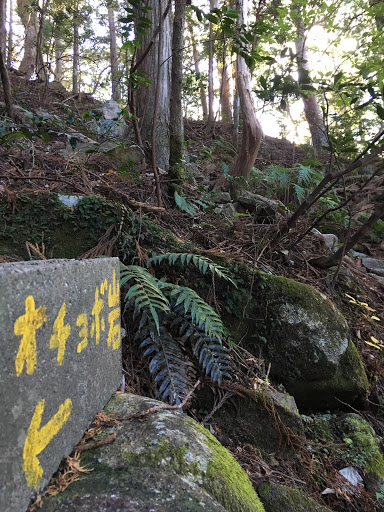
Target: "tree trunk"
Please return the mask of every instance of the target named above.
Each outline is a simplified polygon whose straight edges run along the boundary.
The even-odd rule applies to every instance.
[[[303,96],[304,112],[310,130],[313,148],[318,152],[324,147],[329,147],[326,129],[321,111],[315,94],[309,92],[307,96]],[[310,84],[310,72],[308,62],[308,50],[306,40],[305,26],[300,12],[302,7],[298,4],[294,4],[294,9],[297,14],[294,21],[296,25],[297,34],[297,38],[295,42],[299,81],[300,85]]]
[[[116,37],[115,14],[113,7],[108,7],[109,36],[110,38],[110,57],[111,71],[112,93],[112,99],[116,101],[116,102],[120,102],[121,98],[120,81],[120,76],[118,66],[117,50]]]
[[[181,179],[180,164],[183,158],[184,142],[183,112],[182,109],[182,91],[184,34],[186,5],[185,0],[175,0],[175,9],[173,27],[172,52],[171,96],[170,109],[170,156],[169,165],[170,177],[172,181],[177,181]]]
[[[13,11],[14,7],[13,4],[13,0],[9,0],[9,25],[8,36],[7,57],[7,62],[8,66],[10,66],[12,61],[13,51]]]
[[[5,59],[6,51],[6,16],[7,4],[6,0],[0,0],[0,52],[2,53],[3,59],[4,60]]]
[[[230,75],[228,72],[228,65],[226,61],[226,49],[224,44],[222,66],[219,70],[219,74],[221,78],[220,93],[221,117],[223,121],[230,122],[232,121],[232,108],[230,98],[230,86],[229,88]]]
[[[208,110],[207,131],[211,131],[213,129],[214,119],[214,87],[213,70],[214,48],[214,35],[213,26],[210,21],[209,30],[209,47],[208,70]],[[211,10],[217,6],[217,0],[210,0],[210,8]]]
[[[238,55],[237,60],[237,89],[239,96],[243,123],[241,148],[229,173],[232,176],[239,176],[248,177],[250,174],[255,162],[263,135],[262,129],[257,117],[256,110],[252,96],[251,79],[250,71],[245,62],[244,58]]]
[[[63,59],[64,49],[65,45],[63,40],[59,34],[55,34],[55,63],[54,76],[56,81],[61,82],[63,78],[64,74],[63,67]]]
[[[0,36],[2,37],[0,49],[0,75],[4,93],[4,98],[8,117],[12,118],[12,105],[11,92],[9,78],[5,63],[6,46],[5,37],[5,22],[6,4],[6,0],[0,0],[0,15],[1,31]]]
[[[79,53],[79,26],[75,16],[73,28],[73,58],[72,81],[72,90],[73,94],[79,94],[80,89],[79,88],[79,60],[80,62]]]
[[[193,32],[193,28],[190,23],[189,28],[192,45],[193,56],[195,72],[198,78],[200,75],[200,65],[199,67],[200,58],[197,50],[196,43]],[[199,86],[201,105],[202,107],[203,119],[208,119],[208,109],[206,92],[203,84],[200,81],[200,88]]]
[[[19,71],[25,74],[26,78],[30,78],[34,74],[37,54],[36,46],[36,42],[38,26],[37,15],[33,7],[33,2],[29,0],[17,0],[17,10],[25,30],[24,41],[24,55],[19,67]]]
[[[172,28],[169,14],[163,21],[160,37],[162,42],[161,46],[162,50],[159,63],[157,44],[159,40],[159,34],[155,38],[152,45],[153,35],[159,25],[161,14],[167,11],[167,0],[152,1],[146,0],[141,3],[153,8],[145,15],[152,20],[152,29],[147,30],[142,41],[141,47],[137,53],[136,62],[140,62],[141,58],[146,52],[147,47],[151,45],[150,49],[136,71],[150,80],[152,84],[141,84],[136,93],[136,113],[140,120],[141,137],[144,141],[152,141],[153,114],[155,110],[156,96],[156,85],[159,80],[161,87],[157,107],[155,138],[155,145],[156,159],[159,166],[167,171],[169,163],[169,140],[170,106],[171,57],[172,53],[171,45],[172,37]]]
[[[236,85],[239,97],[243,123],[241,147],[229,173],[232,176],[239,176],[248,177],[250,174],[255,162],[263,135],[262,129],[257,117],[256,110],[252,96],[251,78],[251,74],[249,69],[245,62],[244,58],[239,55],[237,57],[236,73],[237,79]],[[237,21],[238,27],[246,23],[247,5],[247,0],[237,0],[236,5],[236,9],[241,12]]]
[[[44,63],[43,52],[42,48],[43,44],[43,29],[47,10],[49,4],[49,0],[43,0],[42,6],[39,13],[39,17],[38,30],[36,40],[36,71],[38,78],[43,79],[47,82],[48,80],[48,76],[46,67]]]

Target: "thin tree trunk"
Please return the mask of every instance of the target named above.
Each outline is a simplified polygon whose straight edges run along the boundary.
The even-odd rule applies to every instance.
[[[317,153],[324,147],[328,147],[329,144],[327,136],[327,132],[321,111],[315,94],[309,92],[307,96],[303,96],[304,113],[310,130],[313,146]],[[310,83],[310,71],[308,61],[308,50],[306,40],[305,26],[301,14],[301,6],[295,3],[294,8],[296,12],[295,21],[297,33],[297,38],[295,42],[296,50],[296,56],[298,68],[299,84],[304,85]]]
[[[8,73],[6,68],[5,59],[5,48],[6,50],[5,40],[2,40],[0,48],[0,75],[4,93],[4,98],[8,117],[12,118],[13,113],[12,110],[12,104],[11,91]],[[6,8],[6,0],[0,0],[0,16],[5,16]],[[0,18],[0,22],[4,30],[1,30],[1,36],[5,38],[5,17]]]
[[[232,141],[233,145],[237,150],[238,148],[239,130],[239,121],[240,105],[240,101],[237,89],[235,90],[234,99],[233,120]]]
[[[230,76],[228,72],[228,66],[226,60],[226,46],[224,42],[224,45],[222,59],[222,66],[219,70],[219,74],[221,78],[220,93],[221,117],[223,121],[230,122],[232,121],[232,108],[230,98],[230,89],[229,84]]]
[[[63,78],[64,75],[63,66],[64,42],[60,35],[56,33],[55,38],[55,63],[54,76],[56,81],[61,82]]]
[[[14,7],[13,4],[13,0],[9,0],[9,25],[8,36],[7,57],[7,65],[10,66],[12,61],[13,51],[13,11]]]
[[[209,30],[209,49],[208,72],[208,110],[207,131],[211,131],[213,129],[214,119],[214,87],[213,70],[214,48],[214,35],[213,26],[210,21]],[[210,0],[210,8],[211,10],[217,7],[217,0]]]
[[[189,28],[192,45],[193,58],[194,62],[194,66],[196,75],[200,78],[200,66],[199,64],[200,60],[196,45],[196,42],[194,37],[193,28],[191,24],[189,24]],[[208,119],[208,108],[206,92],[203,84],[200,81],[200,86],[199,88],[201,104],[202,107],[203,119]]]
[[[32,1],[26,0],[17,0],[17,9],[25,30],[24,43],[24,55],[19,67],[19,71],[25,74],[26,78],[30,78],[34,73],[37,53],[36,48],[37,29],[38,25],[37,20],[37,15],[33,7]]]
[[[36,72],[38,77],[44,79],[47,83],[48,79],[47,70],[44,62],[42,50],[43,36],[43,28],[46,14],[49,3],[49,0],[44,0],[42,6],[39,16],[39,20],[38,29],[36,40]]]
[[[172,52],[171,94],[170,111],[170,151],[169,170],[171,181],[177,181],[181,179],[180,164],[183,158],[184,142],[184,133],[182,103],[183,56],[186,5],[185,0],[175,0],[175,7],[173,27]]]
[[[121,98],[120,82],[120,78],[118,66],[116,35],[115,16],[115,12],[112,7],[108,7],[109,36],[110,38],[110,61],[111,67],[112,99],[119,103]]]
[[[72,90],[73,94],[79,94],[79,76],[78,78],[79,70],[79,26],[77,21],[75,17],[73,28],[73,61],[72,84]]]
[[[6,53],[6,17],[7,5],[6,0],[0,0],[0,52],[1,52],[3,56],[3,60],[4,60]]]
[[[251,79],[251,73],[242,56],[238,55],[236,72],[237,80],[237,89],[239,97],[243,123],[242,138],[241,147],[229,173],[232,176],[239,176],[248,177],[250,174],[258,153],[263,134],[261,126],[257,118],[256,110],[252,96]],[[241,12],[237,21],[238,27],[247,23],[246,19],[247,9],[247,0],[237,0],[236,5],[236,9]],[[219,179],[215,187],[229,188],[229,183],[224,177]]]
[[[149,2],[152,8],[146,15],[152,22],[152,30],[147,30],[140,48],[137,52],[136,61],[139,65],[135,65],[132,69],[151,80],[152,84],[141,84],[136,93],[135,103],[138,116],[140,120],[141,137],[144,142],[152,140],[153,116],[156,98],[156,89],[155,85],[159,79],[161,86],[161,93],[158,100],[155,139],[155,147],[157,164],[167,171],[169,164],[169,140],[170,106],[171,57],[172,28],[169,13],[169,3],[165,0],[159,2],[142,1],[146,6]],[[157,45],[161,37],[161,50],[160,63]],[[162,30],[160,35],[158,29],[161,15],[162,17]],[[168,13],[165,17],[161,13]],[[159,76],[156,75],[159,70]]]

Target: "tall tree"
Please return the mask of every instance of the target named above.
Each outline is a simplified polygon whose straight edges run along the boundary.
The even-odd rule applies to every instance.
[[[154,139],[154,150],[156,154],[157,164],[164,169],[168,169],[169,163],[169,140],[170,106],[171,60],[172,50],[171,46],[172,38],[172,28],[169,13],[171,5],[171,0],[143,0],[137,12],[137,24],[143,15],[151,21],[151,28],[144,31],[140,47],[136,54],[136,62],[132,68],[135,74],[131,77],[135,82],[149,80],[149,83],[142,83],[137,89],[135,101],[137,115],[140,120],[141,139],[150,143]],[[151,9],[143,12],[143,8]],[[157,51],[160,46],[161,52]]]
[[[258,153],[263,134],[261,126],[258,120],[255,105],[252,95],[251,74],[243,56],[238,53],[237,58],[237,71],[236,75],[237,90],[239,97],[243,123],[242,130],[242,140],[240,149],[229,173],[232,176],[241,176],[248,177],[250,174]],[[236,8],[240,13],[237,21],[237,25],[240,30],[243,25],[247,27],[247,21],[248,5],[247,0],[236,0]],[[226,185],[224,180],[220,180],[216,186],[229,186],[228,181]]]
[[[201,105],[202,109],[203,119],[208,119],[208,109],[207,98],[205,88],[200,78],[201,77],[200,66],[200,57],[197,48],[197,44],[194,33],[193,28],[193,24],[191,20],[189,21],[188,26],[192,46],[192,50],[194,66],[196,75],[199,78],[200,82],[199,88]]]
[[[207,131],[213,130],[214,116],[214,57],[214,34],[213,25],[210,21],[209,30],[208,53],[209,53],[208,60],[208,112],[207,127]],[[217,0],[210,0],[210,10],[211,10],[217,7]]]
[[[184,35],[186,7],[185,0],[175,0],[175,7],[173,27],[172,50],[171,96],[170,111],[170,157],[169,164],[171,180],[179,180],[181,176],[179,167],[183,157],[184,143],[184,131],[182,105],[182,93],[183,61]]]
[[[2,52],[3,56],[3,58],[5,58],[6,52],[6,18],[7,4],[6,0],[1,0],[0,3],[0,52]]]
[[[13,113],[12,110],[12,106],[11,91],[8,73],[6,68],[5,59],[6,50],[5,33],[5,27],[6,0],[0,0],[0,37],[2,38],[0,41],[0,76],[3,88],[6,110],[8,117],[12,117]]]
[[[328,142],[327,133],[322,113],[319,106],[316,95],[312,92],[309,92],[303,96],[304,112],[310,131],[312,140],[312,144],[316,151],[320,151],[324,147],[328,147]],[[296,26],[297,36],[295,41],[299,83],[303,87],[310,85],[310,75],[306,28],[301,13],[302,7],[300,3],[295,2],[293,7],[294,17],[294,22]]]
[[[19,71],[25,74],[26,78],[31,78],[35,71],[37,52],[36,42],[38,29],[38,20],[37,13],[34,6],[33,0],[17,0],[17,11],[22,23],[24,27],[24,52],[22,60],[19,67]]]
[[[116,27],[115,22],[115,10],[112,5],[108,5],[108,10],[109,37],[110,43],[110,55],[111,75],[112,95],[112,99],[118,102],[120,102],[121,97],[120,78],[118,62],[117,49]]]
[[[9,0],[9,11],[8,36],[7,57],[7,62],[8,66],[10,66],[12,61],[13,49],[13,11],[14,9],[13,0]]]

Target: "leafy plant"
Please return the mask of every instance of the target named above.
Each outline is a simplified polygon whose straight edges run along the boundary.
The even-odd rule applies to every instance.
[[[214,382],[220,384],[223,378],[230,378],[231,361],[227,348],[223,346],[224,340],[229,340],[228,333],[220,317],[213,307],[209,305],[191,288],[160,280],[153,276],[145,268],[134,265],[125,265],[121,262],[121,286],[128,287],[124,298],[125,309],[132,308],[135,321],[135,331],[134,338],[144,350],[144,356],[150,356],[149,368],[162,400],[167,400],[172,404],[180,404],[192,385],[192,381],[196,373],[196,364]],[[207,258],[192,254],[169,253],[154,256],[148,260],[148,265],[166,261],[171,264],[177,263],[185,265],[191,263],[203,273],[209,272],[234,284],[227,270]]]

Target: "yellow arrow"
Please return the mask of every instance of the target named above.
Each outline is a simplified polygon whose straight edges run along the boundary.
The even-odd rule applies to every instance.
[[[45,400],[41,399],[37,405],[29,427],[23,451],[23,468],[28,486],[35,489],[38,488],[43,474],[43,470],[37,457],[46,447],[54,436],[56,435],[67,421],[71,413],[72,405],[72,401],[68,398],[60,406],[57,412],[45,425],[40,428],[42,416],[45,404]]]

